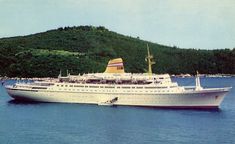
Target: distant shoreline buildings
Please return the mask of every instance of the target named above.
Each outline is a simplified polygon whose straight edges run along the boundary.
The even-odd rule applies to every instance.
[[[21,77],[12,77],[2,76],[4,77],[0,77],[0,80],[26,80],[39,81],[43,81],[45,80],[49,81],[57,78],[53,77],[35,77],[29,78],[23,77],[25,78]],[[226,78],[235,77],[235,75],[233,74],[200,74],[200,77],[218,78]],[[174,78],[188,78],[192,77],[192,78],[196,76],[188,74],[182,74],[176,75],[172,74],[171,77]]]

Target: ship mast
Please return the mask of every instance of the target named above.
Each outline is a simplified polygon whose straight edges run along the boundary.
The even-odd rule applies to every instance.
[[[196,83],[195,90],[202,90],[204,88],[201,87],[200,80],[199,72],[197,70],[197,73],[195,81]]]
[[[147,45],[147,54],[148,54],[145,60],[148,62],[148,73],[150,77],[152,74],[152,65],[156,63],[153,61],[153,55],[150,54],[150,52],[148,44]]]

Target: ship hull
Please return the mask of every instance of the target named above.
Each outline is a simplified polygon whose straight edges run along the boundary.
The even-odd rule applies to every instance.
[[[165,108],[218,108],[229,90],[228,88],[212,89],[206,89],[199,91],[186,91],[182,93],[158,93],[152,94],[124,93],[99,93],[85,92],[81,93],[75,92],[48,91],[42,90],[30,90],[14,89],[8,88],[7,91],[9,95],[13,98],[17,100],[29,101],[46,102],[72,103],[84,103],[88,104],[109,105],[117,105],[140,106],[160,107]],[[111,103],[105,103],[114,99],[116,100]]]

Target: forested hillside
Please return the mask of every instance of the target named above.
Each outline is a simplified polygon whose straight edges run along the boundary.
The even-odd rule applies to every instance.
[[[186,73],[195,74],[197,69],[200,73],[215,74],[219,73],[228,74],[235,74],[235,49],[211,50],[179,49],[180,48],[161,45],[126,36],[110,31],[103,27],[83,26],[77,27],[67,27],[31,35],[7,38],[0,39],[0,76],[19,77],[56,77],[59,73],[60,69],[65,72],[67,68],[72,74],[95,72],[103,72],[109,59],[121,57],[123,58],[126,72],[145,72],[147,68],[145,57],[147,55],[146,44],[148,43],[151,53],[154,55],[156,63],[153,67],[153,72],[158,73],[166,73],[175,74]]]

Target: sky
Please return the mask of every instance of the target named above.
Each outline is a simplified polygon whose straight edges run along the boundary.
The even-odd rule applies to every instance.
[[[161,44],[171,46],[176,46],[182,48],[211,49],[218,49],[229,48],[231,49],[235,47],[235,0],[0,0],[0,38],[7,37],[27,35],[67,26],[93,25],[94,26],[104,26],[110,30],[122,34]]]

